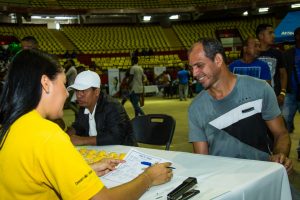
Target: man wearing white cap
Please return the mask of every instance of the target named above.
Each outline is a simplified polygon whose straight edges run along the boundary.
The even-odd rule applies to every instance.
[[[74,145],[108,145],[119,144],[133,146],[137,146],[132,132],[132,128],[129,117],[120,102],[112,97],[101,92],[100,87],[101,83],[99,75],[97,73],[87,70],[89,71],[84,71],[78,74],[73,85],[68,86],[68,90],[74,89],[78,103],[80,107],[78,114],[77,114],[74,122],[67,132],[70,136],[71,140]]]

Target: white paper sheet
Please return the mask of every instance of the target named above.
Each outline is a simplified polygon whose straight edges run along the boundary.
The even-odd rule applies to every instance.
[[[135,178],[144,171],[144,169],[148,167],[140,163],[145,161],[153,164],[158,163],[167,162],[171,162],[171,161],[158,157],[147,154],[144,153],[132,148],[126,155],[123,159],[127,162],[121,163],[117,168],[117,169],[101,177],[101,179],[107,188],[110,188],[130,181]]]

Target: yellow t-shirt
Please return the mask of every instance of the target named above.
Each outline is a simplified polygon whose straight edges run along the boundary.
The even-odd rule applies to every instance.
[[[104,186],[96,174],[84,160],[80,153],[75,149],[66,133],[64,132],[54,123],[41,117],[37,111],[33,110],[16,120],[11,127],[9,131],[6,139],[0,152],[0,199],[24,199],[28,200],[39,199],[45,200],[58,199],[89,199],[102,189]]]

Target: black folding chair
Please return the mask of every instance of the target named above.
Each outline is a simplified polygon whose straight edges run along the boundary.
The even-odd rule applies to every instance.
[[[135,137],[138,143],[141,143],[155,145],[166,145],[165,150],[169,150],[172,141],[173,135],[175,130],[176,122],[174,118],[168,115],[164,114],[147,114],[149,115],[139,116],[132,119],[133,131]]]

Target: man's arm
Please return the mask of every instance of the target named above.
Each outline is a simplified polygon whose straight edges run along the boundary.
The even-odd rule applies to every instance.
[[[131,87],[134,76],[134,71],[133,67],[131,67],[129,72],[129,76],[128,81],[129,89],[132,89],[129,87]]]
[[[98,144],[96,142],[96,136],[82,136],[74,135],[70,135],[71,142],[75,145],[94,145]]]
[[[69,136],[74,135],[76,134],[76,130],[72,127],[68,127],[68,128],[66,132]]]
[[[134,75],[131,75],[130,73],[128,80],[128,88],[130,92],[132,88],[132,83]]]
[[[281,68],[279,69],[280,71],[280,76],[281,88],[281,92],[285,92],[283,93],[285,94],[287,86],[287,75],[286,68]],[[283,105],[285,95],[281,94],[279,94],[277,98],[278,102],[279,105]]]
[[[290,138],[287,130],[285,127],[283,120],[281,116],[280,116],[268,121],[266,121],[267,125],[274,137],[274,145],[273,154],[283,153],[287,158],[289,155],[291,144]]]
[[[203,141],[199,142],[193,142],[193,145],[194,153],[202,154],[206,154],[206,156],[209,152],[208,151],[208,143],[206,142],[202,142]]]
[[[290,150],[291,145],[291,141],[287,130],[285,127],[282,116],[279,116],[271,120],[266,121],[266,123],[271,132],[274,137],[274,143],[273,154],[270,158],[271,161],[276,162],[283,164],[288,172],[288,173],[292,171],[292,161],[288,158]]]
[[[67,133],[70,137],[71,141],[73,144],[74,145],[96,145],[96,137],[94,136],[86,137],[84,136],[80,136],[76,135],[76,131],[73,127],[69,127],[67,131]]]

